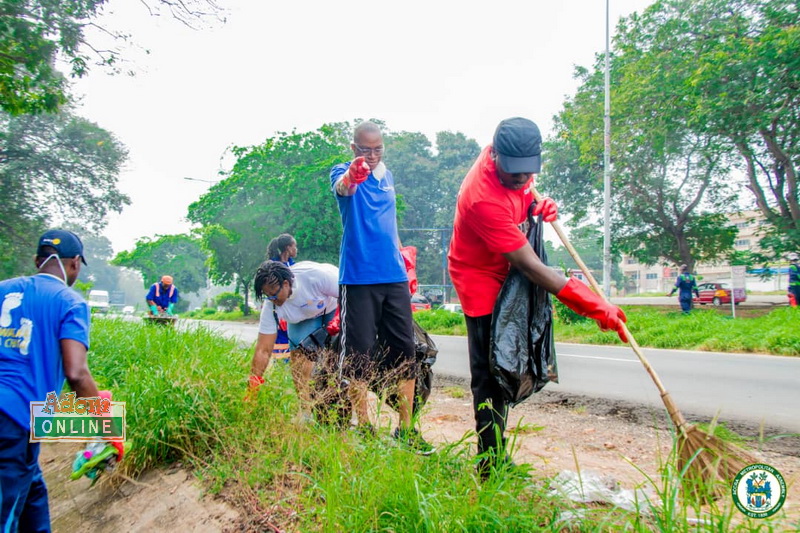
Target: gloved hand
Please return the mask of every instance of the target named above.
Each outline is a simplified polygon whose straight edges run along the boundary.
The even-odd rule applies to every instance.
[[[174,303],[170,303],[168,306],[167,310],[167,314],[169,315],[173,315],[174,313]]]
[[[158,315],[158,309],[156,305],[152,305],[149,307],[152,315]]]
[[[410,294],[412,295],[416,293],[418,288],[418,280],[415,268],[416,263],[417,249],[413,246],[406,246],[399,249],[403,258],[408,277]]]
[[[340,312],[337,306],[336,312],[333,318],[329,321],[325,327],[327,332],[330,336],[334,336],[340,333]]]
[[[368,178],[370,171],[368,164],[365,162],[365,158],[363,157],[358,157],[353,161],[348,170],[343,176],[343,180],[346,186],[350,187],[364,182]]]
[[[283,331],[287,331],[288,327],[287,321],[283,319],[279,319],[279,329]]]
[[[116,461],[119,462],[122,460],[124,453],[124,446],[123,442],[117,441],[111,441],[105,443],[116,448],[118,453],[117,454]],[[102,399],[112,400],[112,392],[109,390],[100,390],[97,395]],[[106,415],[104,414],[100,416],[111,416],[111,413]]]
[[[576,278],[570,278],[567,283],[556,296],[565,305],[580,315],[595,319],[602,330],[615,330],[623,342],[628,342],[622,324],[628,320],[623,311],[618,307],[606,301],[587,286]]]
[[[552,198],[547,197],[536,203],[532,212],[533,216],[543,215],[543,221],[548,223],[556,221],[558,209]]]
[[[259,388],[265,381],[263,377],[255,375],[250,375],[244,401],[247,402],[254,400],[258,393]]]

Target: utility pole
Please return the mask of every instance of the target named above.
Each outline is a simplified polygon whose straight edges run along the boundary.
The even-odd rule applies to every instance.
[[[610,178],[610,94],[609,49],[610,41],[609,18],[609,6],[610,0],[606,0],[606,24],[605,47],[605,94],[604,127],[604,230],[603,253],[603,289],[606,297],[610,297],[611,267],[611,258],[610,245],[611,241],[610,220],[611,187]]]

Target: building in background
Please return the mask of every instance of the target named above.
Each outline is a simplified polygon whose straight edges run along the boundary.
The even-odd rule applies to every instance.
[[[678,274],[679,265],[655,265],[649,266],[641,264],[633,257],[623,255],[622,259],[621,270],[627,282],[623,292],[619,290],[617,294],[668,293],[674,285]],[[760,211],[751,210],[729,216],[731,224],[736,226],[739,232],[734,243],[734,250],[760,252],[759,245],[760,237],[756,234],[764,219]],[[771,279],[761,280],[762,269],[758,268],[748,271],[747,282],[747,289],[753,291],[774,291],[787,289],[788,263],[784,265],[776,265],[770,268],[772,275]],[[712,264],[697,263],[694,274],[700,279],[697,281],[731,283],[731,269],[729,263],[724,261]]]

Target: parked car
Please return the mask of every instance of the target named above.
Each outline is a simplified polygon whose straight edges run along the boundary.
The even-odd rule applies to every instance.
[[[463,315],[463,310],[461,305],[460,304],[452,303],[446,303],[441,306],[441,309],[456,313],[462,313]]]
[[[128,305],[123,307],[122,312],[125,315],[133,315],[135,311],[135,310],[134,306]]]
[[[730,285],[726,283],[709,282],[700,284],[697,287],[699,294],[699,298],[695,296],[693,299],[693,303],[704,305],[709,303],[718,306],[731,303],[732,293]],[[735,305],[747,300],[745,295],[743,294],[735,299]]]
[[[425,297],[418,294],[414,294],[411,298],[411,304],[412,312],[415,312],[423,310],[431,310],[431,304],[429,300]]]

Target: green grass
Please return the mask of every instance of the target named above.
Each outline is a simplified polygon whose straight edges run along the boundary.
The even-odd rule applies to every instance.
[[[464,315],[460,313],[455,313],[440,309],[415,312],[413,316],[417,323],[430,334],[445,335],[455,335],[466,336],[466,328]]]
[[[628,318],[628,326],[641,346],[657,348],[754,353],[794,356],[800,356],[800,330],[796,325],[800,318],[800,308],[781,307],[767,312],[748,310],[741,312],[737,311],[737,318],[733,319],[719,310],[701,308],[693,310],[689,316],[671,308],[648,306],[622,306]],[[593,320],[567,320],[557,318],[555,322],[555,341],[591,344],[622,344],[616,333],[602,332]],[[435,310],[415,312],[414,318],[428,333],[442,335],[467,335],[463,315]]]
[[[711,309],[696,309],[689,315],[684,315],[679,312],[667,312],[642,306],[632,307],[624,306],[628,319],[628,326],[640,345],[655,348],[701,350],[727,352],[747,352],[794,356],[800,355],[800,331],[796,326],[800,313],[797,309],[786,307],[776,309],[765,315],[751,318],[738,318],[734,320]],[[568,325],[556,321],[555,331],[556,341],[592,344],[621,344],[616,334],[601,332],[593,321]]]
[[[575,505],[550,493],[546,476],[535,473],[527,478],[501,473],[482,485],[476,477],[471,447],[463,441],[445,445],[432,457],[420,457],[394,446],[384,431],[378,438],[364,438],[350,431],[338,431],[296,422],[297,401],[286,365],[274,366],[254,403],[242,402],[251,353],[203,329],[187,332],[110,319],[93,323],[90,365],[99,384],[114,391],[114,399],[128,402],[128,436],[134,446],[123,464],[132,476],[148,468],[180,461],[191,463],[210,491],[222,493],[242,510],[246,529],[271,530],[271,524],[288,531],[391,531],[395,532],[504,531],[778,531],[771,521],[748,521],[730,509],[713,511],[708,528],[687,523],[687,517],[700,510],[697,504],[679,502],[676,490],[678,474],[651,482],[659,490],[657,507],[641,501],[640,512],[628,512],[604,507]],[[540,428],[523,426],[509,435],[512,441]],[[563,513],[577,509],[580,515],[569,519]]]
[[[204,308],[197,310],[190,311],[180,315],[181,318],[186,318],[204,320],[225,321],[248,322],[257,322],[259,318],[258,311],[253,311],[246,317],[240,309],[228,312],[224,311],[219,311],[214,308]]]

